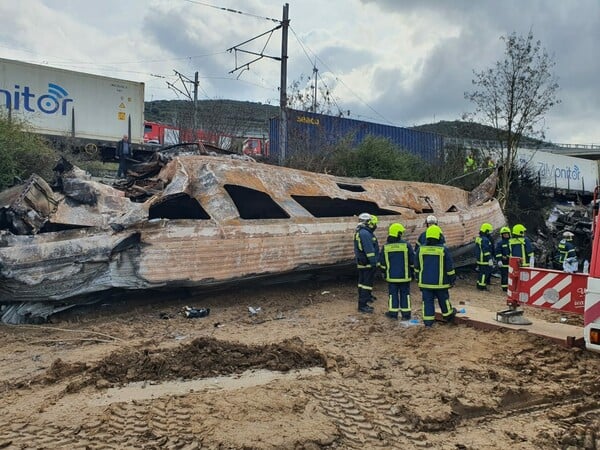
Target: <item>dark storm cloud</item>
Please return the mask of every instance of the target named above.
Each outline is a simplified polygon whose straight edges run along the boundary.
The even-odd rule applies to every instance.
[[[414,122],[431,121],[434,115],[439,119],[459,118],[463,111],[472,107],[463,100],[463,91],[471,89],[472,70],[479,71],[489,67],[504,57],[504,43],[498,44],[498,38],[514,32],[525,36],[530,30],[557,63],[553,71],[561,86],[558,94],[563,103],[549,112],[547,124],[552,129],[552,120],[565,119],[559,115],[586,111],[597,116],[600,99],[596,80],[600,69],[600,61],[597,57],[600,40],[600,3],[595,0],[580,0],[567,2],[525,1],[509,0],[502,2],[461,0],[450,2],[439,0],[422,1],[418,0],[361,0],[366,4],[376,7],[387,13],[428,15],[443,19],[449,25],[460,25],[461,31],[459,38],[441,41],[425,60],[420,78],[410,90],[399,89],[398,84],[387,72],[377,73],[379,97],[372,105],[377,110],[403,124]],[[425,36],[428,30],[420,30],[419,34]]]
[[[333,46],[328,46],[320,50],[319,55],[320,60],[322,61],[330,67],[335,67],[336,71],[341,72],[351,71],[357,64],[364,65],[368,65],[375,62],[375,55],[367,50],[361,49],[360,50],[356,49],[345,48],[338,45]]]
[[[201,91],[200,98],[248,98],[250,90],[261,89],[261,81],[247,71],[237,71],[233,74],[229,72],[256,58],[251,55],[238,54],[237,61],[233,52],[227,52],[227,49],[247,39],[247,33],[241,36],[234,25],[223,30],[222,23],[214,22],[207,16],[193,16],[182,11],[174,9],[154,14],[146,14],[143,19],[142,30],[147,39],[155,43],[161,49],[173,55],[173,68],[191,78],[195,71],[199,71]],[[250,71],[254,71],[259,65],[274,63],[268,59],[259,61],[250,66]],[[265,45],[259,41],[256,45]],[[270,48],[265,53],[269,54]],[[226,39],[220,37],[226,35]]]

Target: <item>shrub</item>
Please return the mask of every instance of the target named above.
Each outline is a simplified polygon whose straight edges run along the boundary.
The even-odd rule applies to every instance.
[[[368,136],[354,149],[343,148],[336,151],[333,156],[332,172],[339,176],[362,177],[370,177],[382,179],[389,179],[415,181],[430,181],[432,176],[429,164],[420,158],[398,148],[388,140],[380,137]]]
[[[52,175],[52,168],[58,156],[54,150],[47,146],[41,137],[28,131],[27,124],[15,118],[9,119],[6,114],[0,113],[0,191],[14,184],[15,179],[27,179],[33,172],[49,180]]]

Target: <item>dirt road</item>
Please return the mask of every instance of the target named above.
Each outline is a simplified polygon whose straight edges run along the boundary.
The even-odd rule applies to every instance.
[[[390,449],[600,449],[600,356],[577,349],[565,349],[525,333],[509,331],[481,331],[462,325],[406,326],[386,318],[385,284],[379,281],[374,315],[357,314],[355,280],[302,283],[199,295],[131,300],[68,312],[45,326],[0,326],[2,345],[0,352],[0,448],[33,448],[104,449],[115,448],[176,449]],[[504,296],[497,284],[485,295],[476,291],[471,277],[463,278],[451,292],[451,301],[458,307],[480,306],[495,311],[504,308]],[[211,308],[209,317],[188,320],[179,312],[186,305]],[[421,298],[417,288],[412,285],[414,317],[420,317]],[[535,310],[529,314],[557,323],[560,316]],[[251,316],[248,306],[261,310]]]

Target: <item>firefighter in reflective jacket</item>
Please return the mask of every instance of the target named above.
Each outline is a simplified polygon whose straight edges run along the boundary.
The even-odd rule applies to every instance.
[[[376,216],[368,213],[363,213],[359,215],[359,223],[356,228],[354,236],[354,250],[357,264],[358,274],[358,312],[373,313],[373,308],[368,303],[373,301],[372,291],[375,273],[379,256],[379,247],[377,239],[374,232],[377,227],[378,220]]]
[[[417,250],[415,258],[415,270],[418,274],[418,285],[421,290],[423,303],[422,317],[426,327],[432,327],[435,317],[435,299],[437,298],[443,318],[449,322],[453,322],[457,311],[451,306],[449,295],[449,288],[455,284],[456,276],[452,258],[447,247],[439,243],[441,235],[441,229],[435,225],[428,228],[426,232],[426,245],[420,246]]]
[[[557,261],[559,270],[564,270],[572,273],[577,271],[578,265],[576,249],[572,241],[573,241],[574,234],[570,231],[566,231],[562,233],[563,239],[559,242],[558,247]]]
[[[508,285],[508,272],[510,251],[510,247],[509,243],[510,239],[510,227],[505,226],[500,229],[501,238],[496,245],[495,251],[495,255],[498,267],[500,271],[501,281],[501,286],[503,291],[507,291]]]
[[[434,225],[438,225],[438,220],[436,216],[432,215],[428,215],[425,222],[426,229],[431,226]],[[415,249],[420,245],[425,245],[426,241],[426,230],[419,235],[419,236],[416,243],[415,244]],[[445,238],[443,234],[443,232],[440,239],[440,243],[445,245]]]
[[[480,228],[479,236],[475,238],[475,253],[478,270],[478,277],[476,285],[478,290],[487,290],[487,286],[490,285],[492,269],[494,264],[493,257],[493,243],[491,239],[491,233],[493,230],[493,226],[488,223],[483,223]]]
[[[529,267],[531,259],[534,253],[532,244],[529,238],[525,236],[526,228],[521,224],[515,224],[512,229],[512,236],[509,241],[510,255],[512,257],[517,257],[521,259],[521,267]]]
[[[398,312],[401,313],[402,320],[409,320],[411,316],[410,283],[414,274],[414,252],[410,244],[402,238],[405,229],[403,225],[399,223],[392,223],[389,228],[387,242],[382,247],[379,259],[379,266],[384,272],[385,279],[388,284],[388,310],[385,315],[393,319],[398,319]]]

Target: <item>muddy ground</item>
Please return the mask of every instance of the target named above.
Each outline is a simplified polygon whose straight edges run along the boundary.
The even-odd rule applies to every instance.
[[[41,326],[0,326],[0,395],[0,448],[75,449],[143,448],[148,449],[414,449],[600,449],[600,355],[563,347],[527,333],[510,331],[481,331],[464,325],[408,326],[386,318],[385,283],[376,284],[375,314],[365,315],[356,312],[356,290],[353,278],[231,290],[204,295],[184,292],[120,301],[72,310]],[[505,308],[505,297],[496,283],[489,293],[477,292],[472,274],[464,274],[450,294],[456,307],[481,306],[493,312]],[[209,317],[190,319],[180,313],[185,305],[211,308]],[[530,316],[559,323],[561,315],[529,309]],[[421,298],[416,285],[412,285],[414,317],[420,317]],[[581,322],[578,317],[565,317],[571,323]],[[249,306],[261,309],[252,316]]]

